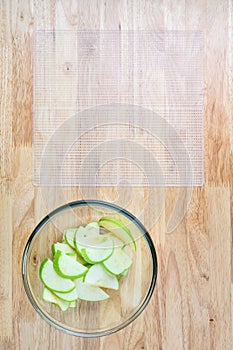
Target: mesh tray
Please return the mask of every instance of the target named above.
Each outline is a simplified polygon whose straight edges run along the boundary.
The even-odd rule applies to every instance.
[[[167,31],[36,31],[34,41],[34,90],[33,125],[34,184],[56,186],[110,186],[114,185],[153,186],[198,186],[203,184],[203,38],[201,32]]]

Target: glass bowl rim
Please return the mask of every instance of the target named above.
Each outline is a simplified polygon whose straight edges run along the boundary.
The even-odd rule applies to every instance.
[[[109,335],[121,330],[133,322],[143,311],[151,299],[155,286],[157,278],[158,269],[157,256],[153,241],[145,227],[136,217],[125,209],[115,204],[100,200],[76,200],[60,206],[45,216],[37,225],[32,232],[27,241],[22,258],[22,276],[24,288],[28,298],[32,306],[42,319],[55,328],[67,334],[87,338],[94,338],[102,336]],[[89,205],[98,206],[102,206],[107,208],[116,210],[135,223],[142,233],[145,238],[150,249],[153,267],[152,278],[148,291],[139,309],[130,317],[119,325],[103,331],[89,332],[75,331],[62,326],[55,322],[45,314],[35,301],[30,289],[27,279],[27,260],[29,249],[34,238],[42,227],[56,215],[64,211],[74,207],[85,206]]]

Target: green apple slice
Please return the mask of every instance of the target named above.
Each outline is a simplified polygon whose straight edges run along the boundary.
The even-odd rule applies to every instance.
[[[45,287],[44,286],[43,294],[42,296],[43,300],[50,302],[60,307],[62,311],[66,311],[69,308],[70,304],[69,302],[62,300],[48,289]]]
[[[94,237],[99,236],[99,227],[98,223],[94,222],[87,224],[85,227],[81,226],[78,228],[75,234],[74,239],[74,244],[75,242],[75,238],[82,239]]]
[[[84,259],[89,263],[93,264],[104,261],[112,255],[114,248],[114,244],[113,240],[112,240],[107,237],[103,237],[99,236],[101,240],[100,243],[97,244],[92,247],[88,247],[84,248],[81,249],[81,253]]]
[[[85,282],[92,285],[100,287],[108,288],[117,290],[118,288],[119,290],[119,285],[118,280],[116,276],[107,272],[103,265],[99,263],[92,266],[88,271],[85,276]]]
[[[66,243],[63,243],[57,242],[52,245],[52,252],[54,256],[58,250],[62,251],[64,253],[72,253],[76,255],[76,251],[72,248]]]
[[[103,237],[104,236],[98,235],[96,233],[96,231],[88,230],[86,228],[82,227],[80,227],[77,231],[74,238],[75,246],[78,253],[79,254],[82,256],[82,248],[86,248],[88,247],[90,248],[98,244],[102,241]]]
[[[87,266],[87,262],[79,255],[76,253],[66,253],[66,255],[67,255],[75,260],[76,260],[81,264]]]
[[[65,254],[60,251],[59,251],[55,254],[54,259],[53,266],[58,275],[65,278],[72,279],[80,277],[87,271],[87,267],[84,266],[77,261]]]
[[[40,267],[39,274],[41,280],[47,288],[53,291],[67,293],[71,291],[75,288],[75,284],[69,279],[63,278],[57,274],[55,270],[54,271],[53,262],[48,258],[46,258],[42,263]],[[72,261],[72,258],[68,258],[71,259]]]
[[[94,248],[94,247],[102,242],[103,238],[103,236],[99,235],[99,236],[83,238],[78,238],[75,242],[77,250],[81,256],[83,256],[82,251],[84,249],[90,248]]]
[[[112,233],[122,241],[126,244],[127,244],[131,243],[133,247],[134,250],[136,250],[136,244],[131,232],[123,223],[119,221],[114,218],[110,217],[102,217],[99,221],[99,225]]]
[[[89,234],[91,233],[93,235],[99,235],[100,231],[99,223],[97,222],[92,222],[88,223],[85,227],[85,230],[86,228]]]
[[[68,293],[64,293],[54,292],[52,292],[62,300],[69,302],[71,302],[76,301],[78,297],[76,287],[75,289]]]
[[[105,300],[109,298],[109,295],[100,288],[96,286],[89,284],[88,283],[81,280],[75,280],[76,288],[78,296],[79,299],[87,301],[101,301]]]
[[[104,261],[103,260],[103,265],[107,270],[109,272],[115,275],[118,275],[122,273],[131,266],[132,262],[132,261],[124,251],[120,248],[115,248],[113,253],[109,258]]]
[[[77,230],[77,228],[68,228],[64,230],[64,236],[66,241],[70,247],[75,248],[74,241],[74,237],[75,233]]]
[[[74,244],[77,251],[81,256],[81,249],[84,247],[90,246],[91,244],[91,240],[96,239],[98,240],[99,235],[97,231],[92,229],[87,229],[86,227],[80,226],[77,230],[74,237]],[[97,241],[96,243],[98,243]],[[94,244],[93,242],[92,244]]]

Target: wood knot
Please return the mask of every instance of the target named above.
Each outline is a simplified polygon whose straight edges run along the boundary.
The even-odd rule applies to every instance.
[[[207,274],[203,273],[201,277],[205,279],[207,281],[209,281],[209,276]]]
[[[38,256],[34,255],[32,257],[32,261],[33,265],[37,265],[38,262],[37,257]]]

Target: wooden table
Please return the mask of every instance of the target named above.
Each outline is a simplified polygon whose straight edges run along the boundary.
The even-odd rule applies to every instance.
[[[0,114],[1,126],[0,131],[1,153],[0,173],[1,178],[0,227],[1,232],[0,261],[1,284],[0,289],[0,320],[1,350],[22,349],[75,349],[128,350],[133,349],[162,350],[200,349],[229,350],[233,349],[232,330],[232,237],[231,233],[232,217],[233,124],[232,119],[232,56],[230,36],[232,29],[232,0],[107,0],[54,1],[28,0],[0,0]],[[32,230],[45,214],[46,210],[43,206],[40,189],[32,186],[32,87],[31,36],[35,28],[60,28],[65,24],[70,29],[118,29],[120,24],[122,29],[168,29],[203,30],[205,37],[205,186],[193,189],[192,198],[185,218],[171,235],[165,235],[166,224],[176,200],[178,189],[170,188],[166,190],[166,205],[151,233],[158,253],[159,271],[156,289],[152,299],[143,314],[127,328],[114,335],[96,339],[83,339],[66,335],[50,327],[35,313],[24,292],[21,274],[21,259],[25,244]],[[147,196],[147,189],[133,189],[134,199],[127,209],[137,215],[138,203],[143,206]],[[114,201],[115,189],[100,188],[100,197],[110,201]],[[72,188],[66,191],[68,200],[81,199],[81,193]]]

